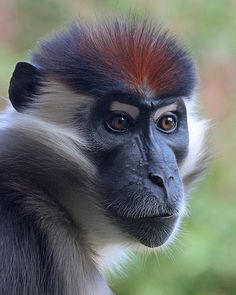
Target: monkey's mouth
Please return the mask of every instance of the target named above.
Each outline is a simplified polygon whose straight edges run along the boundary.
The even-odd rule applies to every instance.
[[[118,225],[127,233],[144,245],[151,248],[158,247],[164,244],[170,237],[174,231],[177,225],[180,216],[173,214],[160,214],[162,215],[157,215],[149,217],[131,218],[129,217],[119,216],[117,220]]]

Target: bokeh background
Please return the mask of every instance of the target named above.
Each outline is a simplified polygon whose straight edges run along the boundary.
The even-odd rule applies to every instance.
[[[187,1],[181,0],[164,1],[156,0],[66,0],[0,0],[0,107],[6,105],[8,83],[16,62],[29,59],[30,50],[36,46],[36,42],[76,18],[94,19],[112,15],[123,15],[135,10],[138,15],[144,14],[160,22],[181,40],[191,52],[198,65],[200,80],[200,92],[201,114],[212,119],[211,141],[212,159],[206,178],[197,187],[189,199],[190,215],[185,220],[177,243],[164,253],[153,254],[149,256],[138,255],[129,262],[125,274],[110,275],[110,283],[117,295],[232,295],[236,293],[236,138],[236,0],[191,0]]]

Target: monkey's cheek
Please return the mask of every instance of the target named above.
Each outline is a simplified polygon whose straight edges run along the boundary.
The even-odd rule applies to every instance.
[[[141,218],[139,219],[129,219],[125,221],[123,219],[120,225],[123,229],[127,233],[133,238],[138,241],[145,246],[151,248],[159,247],[166,243],[176,231],[177,226],[179,222],[179,217],[174,215],[173,216],[160,218],[162,217]]]

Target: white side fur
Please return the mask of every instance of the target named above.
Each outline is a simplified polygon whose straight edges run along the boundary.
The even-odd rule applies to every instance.
[[[209,121],[204,119],[200,119],[197,113],[197,104],[195,98],[185,99],[185,103],[187,111],[187,117],[189,133],[189,143],[188,154],[180,168],[180,175],[184,182],[185,186],[185,190],[188,191],[189,187],[192,183],[187,181],[188,177],[194,173],[197,168],[201,166],[204,167],[204,163],[203,162],[207,152],[206,137],[209,127]]]
[[[77,147],[84,147],[86,143],[85,142],[82,137],[79,137],[72,128],[61,126],[52,122],[44,120],[30,113],[18,113],[10,106],[6,112],[0,115],[0,129],[14,129],[20,131],[18,132],[26,133],[35,139],[39,138],[42,143],[55,151],[55,153],[60,154],[60,156],[64,157],[68,160],[78,164],[85,171],[93,171],[93,168],[91,164],[86,158],[82,156],[81,152]]]
[[[33,116],[39,117],[43,120],[53,122],[57,124],[62,125],[65,127],[71,128],[73,122],[77,113],[77,117],[80,117],[80,112],[84,115],[81,117],[85,118],[90,108],[89,107],[94,101],[93,97],[82,95],[76,94],[71,91],[66,87],[56,82],[44,82],[39,90],[39,93],[41,90],[40,98],[36,98],[34,102],[32,103],[32,107],[26,108],[24,112]]]

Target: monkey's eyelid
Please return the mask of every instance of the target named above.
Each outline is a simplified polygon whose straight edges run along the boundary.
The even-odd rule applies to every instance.
[[[136,120],[140,113],[140,112],[139,108],[133,105],[128,104],[124,103],[121,103],[117,101],[113,101],[110,107],[110,110],[113,111],[122,112],[126,113],[134,120]]]
[[[164,114],[169,112],[173,112],[177,110],[177,103],[174,103],[163,107],[161,107],[155,112],[154,117],[154,121],[156,121]]]

